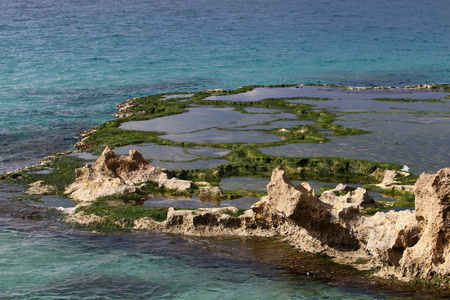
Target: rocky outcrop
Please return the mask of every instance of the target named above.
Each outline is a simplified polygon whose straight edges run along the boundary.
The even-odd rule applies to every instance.
[[[404,211],[391,211],[384,213],[380,212],[371,217],[361,216],[351,225],[355,230],[355,234],[364,246],[365,244],[365,249],[375,263],[379,266],[389,266],[398,267],[404,251],[408,247],[414,246],[419,240],[417,223],[415,217],[415,213],[409,209]]]
[[[151,166],[137,150],[130,150],[128,157],[122,157],[117,155],[107,147],[93,165],[86,165],[75,170],[76,175],[76,179],[72,184],[67,187],[65,192],[74,200],[84,202],[93,201],[99,197],[117,194],[133,193],[145,188],[145,185],[137,186],[136,184],[149,181],[157,182],[162,186],[182,191],[184,191],[192,187],[193,183],[189,181],[172,178],[170,174],[167,170]]]
[[[381,183],[376,185],[384,189],[393,190],[402,190],[410,192],[414,192],[414,186],[412,185],[400,185],[398,181],[397,182],[397,177],[401,175],[407,176],[410,173],[391,170],[386,170],[383,179]]]
[[[223,195],[221,190],[219,187],[215,186],[203,186],[199,187],[199,197],[202,202],[213,202],[217,201],[219,202],[223,199]]]
[[[404,253],[399,262],[399,268],[401,275],[407,278],[426,277],[438,276],[444,278],[450,276],[450,168],[440,169],[436,174],[422,173],[415,185],[416,205],[415,215],[417,220],[420,239],[413,247],[406,248]]]
[[[180,191],[187,191],[191,189],[194,185],[195,184],[191,181],[183,180],[176,178],[169,178],[171,179],[161,177],[157,180],[153,180],[158,182],[160,187],[164,187],[170,189],[174,189]]]
[[[54,186],[45,184],[45,182],[41,180],[31,183],[30,182],[29,188],[24,192],[31,195],[44,195],[48,194],[53,193],[55,192],[57,188]]]
[[[139,98],[133,98],[126,100],[123,102],[116,104],[116,107],[118,111],[112,115],[115,116],[117,118],[125,118],[133,115],[129,110],[134,107],[136,106],[136,100]]]
[[[359,214],[362,209],[376,206],[375,201],[371,198],[366,190],[362,188],[355,189],[347,185],[339,184],[336,188],[323,192],[320,198],[321,201],[330,205],[331,205],[331,213],[334,217],[336,221],[340,221],[341,222],[350,219],[354,216]]]
[[[339,258],[339,262],[351,263],[362,257],[367,262],[365,267],[381,267],[380,276],[394,276],[405,280],[436,277],[447,278],[450,274],[450,168],[443,169],[435,174],[422,174],[415,185],[416,210],[379,212],[372,216],[362,215],[361,210],[365,207],[376,205],[364,189],[339,185],[334,189],[323,193],[322,197],[316,197],[312,188],[306,183],[295,185],[287,179],[284,172],[280,167],[273,171],[270,183],[267,186],[268,195],[264,197],[243,214],[239,216],[233,216],[237,211],[235,207],[182,210],[169,209],[166,221],[157,222],[149,218],[142,218],[134,222],[134,227],[141,229],[149,228],[174,233],[209,236],[226,235],[251,236],[279,236],[303,251],[316,252],[323,252]],[[86,223],[86,216],[82,216],[82,221]]]

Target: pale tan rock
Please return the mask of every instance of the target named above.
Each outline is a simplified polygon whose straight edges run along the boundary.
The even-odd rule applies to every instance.
[[[165,222],[165,228],[170,229],[170,231],[192,235],[193,234],[198,235],[209,236],[229,234],[235,234],[242,229],[243,218],[239,217],[233,217],[223,212],[230,211],[235,212],[238,210],[234,207],[224,207],[222,208],[204,208],[200,210],[176,210],[172,208],[169,208],[167,218]]]
[[[354,223],[354,227],[357,232],[358,239],[364,244],[366,249],[374,260],[378,261],[381,265],[394,266],[399,266],[399,261],[403,255],[404,250],[408,247],[414,246],[419,240],[417,223],[414,212],[409,209],[404,211],[390,211],[386,213],[377,212],[373,217],[362,217],[358,223]]]
[[[416,216],[418,224],[420,239],[415,246],[406,249],[400,263],[400,268],[402,275],[408,278],[427,277],[436,276],[444,278],[450,276],[450,168],[440,169],[436,174],[422,173],[417,181],[415,185],[416,205]]]
[[[367,261],[364,267],[382,267],[379,276],[395,276],[401,279],[430,278],[434,276],[446,278],[450,275],[450,168],[442,169],[436,174],[430,175],[425,173],[421,175],[415,186],[417,210],[391,211],[368,216],[360,215],[360,208],[373,202],[364,189],[349,190],[347,186],[341,185],[317,198],[309,184],[294,185],[287,179],[283,170],[278,168],[272,172],[271,182],[267,185],[268,195],[263,197],[241,216],[233,217],[225,212],[236,212],[237,208],[209,208],[194,210],[176,210],[170,207],[166,222],[157,222],[145,217],[135,222],[135,228],[147,228],[190,235],[209,236],[225,235],[281,237],[301,250],[312,252],[323,252],[339,258],[339,262],[356,263],[360,257]],[[102,219],[89,220],[85,215],[78,216],[79,222],[87,223]],[[335,195],[334,191],[348,191],[343,196]]]
[[[31,183],[29,188],[24,192],[31,195],[43,195],[51,193],[55,191],[56,191],[56,187],[51,185],[47,185],[44,181],[40,180],[41,181],[38,181]]]
[[[146,188],[144,185],[136,186],[136,184],[148,181],[155,181],[166,187],[184,191],[192,187],[192,183],[174,178],[170,179],[170,173],[166,170],[152,166],[144,159],[140,153],[135,150],[130,150],[129,156],[125,157],[118,156],[106,146],[101,156],[97,159],[93,165],[86,165],[75,170],[76,176],[76,180],[70,185],[66,189],[65,193],[69,195],[73,200],[80,201],[93,201],[99,197],[117,194],[133,193]]]
[[[383,179],[381,183],[376,185],[384,189],[401,190],[412,192],[414,192],[414,186],[412,185],[399,185],[397,179],[398,175],[406,175],[410,174],[406,172],[402,172],[391,170],[386,170]]]
[[[199,197],[201,201],[217,200],[219,199],[220,200],[223,196],[222,192],[220,188],[216,186],[204,186],[199,188]]]
[[[355,216],[359,216],[359,212],[364,208],[371,207],[375,206],[375,201],[370,197],[368,193],[365,189],[361,188],[354,189],[346,185],[340,184],[334,189],[323,192],[319,199],[323,202],[331,205],[331,212],[334,217],[336,222],[341,222],[346,220]],[[347,193],[341,196],[335,194],[336,193]]]
[[[315,197],[313,189],[308,185],[301,185],[295,186],[285,175],[284,171],[280,168],[276,168],[272,173],[271,180],[267,186],[268,196],[267,200],[271,207],[279,212],[283,213],[287,218],[300,219],[305,210],[317,211],[320,216],[326,209],[325,205],[316,198]],[[327,216],[321,216],[320,219],[327,218]]]
[[[309,184],[305,183],[295,186],[291,181],[286,178],[284,171],[280,168],[276,168],[272,173],[271,181],[267,186],[268,196],[264,200],[263,207],[258,207],[259,211],[262,208],[267,211],[274,210],[281,213],[296,225],[306,229],[311,236],[325,243],[331,247],[335,247],[341,249],[355,249],[359,247],[359,243],[352,235],[351,231],[340,224],[332,214],[332,205],[323,202],[315,196],[314,191]],[[273,220],[273,213],[271,217]]]
[[[86,214],[82,212],[70,214],[66,217],[66,221],[71,222],[72,222],[85,226],[89,226],[100,222],[104,219],[103,218],[94,214]]]
[[[186,191],[192,188],[194,184],[193,183],[192,181],[178,179],[176,178],[172,178],[168,179],[162,179],[158,180],[158,181],[160,187],[164,187],[170,189],[174,189],[180,191]]]

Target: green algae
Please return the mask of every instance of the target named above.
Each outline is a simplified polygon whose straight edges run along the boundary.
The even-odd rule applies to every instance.
[[[223,159],[229,162],[209,169],[192,169],[175,171],[175,177],[196,181],[207,181],[218,185],[221,179],[233,176],[252,176],[256,175],[269,178],[273,169],[281,166],[292,180],[315,180],[323,182],[343,182],[363,184],[377,183],[381,179],[377,175],[388,169],[399,170],[401,165],[335,157],[287,157],[264,154],[255,148],[271,147],[296,143],[327,143],[330,136],[339,136],[360,135],[370,132],[365,130],[346,127],[333,122],[343,114],[319,108],[310,104],[287,102],[291,100],[333,100],[329,98],[312,97],[268,98],[256,101],[206,100],[210,95],[227,95],[243,93],[262,86],[244,86],[235,90],[217,90],[201,91],[189,96],[164,98],[168,93],[132,99],[131,104],[126,110],[126,117],[104,123],[96,127],[94,132],[81,143],[80,149],[99,153],[106,146],[113,148],[129,145],[148,143],[178,147],[185,151],[199,146],[231,150],[228,154],[221,156],[202,156],[188,161],[211,159]],[[255,114],[259,113],[245,111],[246,108],[275,110],[281,112],[294,114],[297,121],[307,121],[312,123],[285,128],[255,129],[251,131],[269,133],[281,137],[279,141],[240,145],[239,143],[174,141],[163,138],[164,132],[132,130],[118,128],[125,122],[148,120],[186,113],[190,107],[228,107],[245,114]],[[28,182],[40,180],[58,187],[57,194],[63,193],[64,187],[74,181],[74,169],[83,165],[82,161],[77,161],[73,158],[64,158],[59,162],[55,161],[54,172],[47,175],[13,174],[6,175],[7,179],[22,177]],[[147,182],[149,188],[129,195],[114,195],[107,199],[110,202],[134,204],[151,194],[165,194],[176,195],[180,192],[161,190]],[[243,189],[238,191],[223,191],[225,200],[245,195],[261,196],[263,193]],[[408,207],[411,203],[411,195],[391,195],[399,198],[397,207]],[[418,177],[402,178],[403,184],[412,182]],[[195,189],[182,195],[189,196],[197,195],[199,190]],[[237,128],[219,128],[219,130],[235,130]],[[265,124],[269,125],[280,120],[276,119]],[[295,86],[293,85],[279,85],[274,87]],[[245,131],[245,127],[238,130]],[[294,119],[281,119],[292,121]]]
[[[381,101],[398,102],[442,102],[442,99],[440,98],[434,98],[422,99],[404,98],[372,98],[371,100]]]
[[[10,199],[10,201],[15,202],[29,201],[37,203],[42,203],[42,200],[40,200],[40,197],[36,195],[28,195],[26,196],[21,196],[15,197]]]
[[[364,187],[367,191],[379,193],[394,199],[396,199],[396,201],[385,203],[381,206],[379,210],[383,209],[404,208],[415,208],[415,193],[404,190],[394,189],[384,189],[377,186],[369,185]]]
[[[320,131],[327,130],[333,132],[326,135],[352,135],[368,133],[367,131],[357,129],[347,128],[333,123],[337,115],[324,109],[316,111],[312,105],[286,102],[294,98],[271,98],[248,102],[224,100],[210,100],[204,99],[214,93],[210,91],[202,91],[194,94],[190,99],[181,101],[175,98],[163,100],[164,94],[132,99],[134,104],[125,111],[131,115],[120,119],[111,121],[96,127],[96,131],[85,140],[79,148],[83,150],[97,151],[106,146],[113,148],[126,145],[152,142],[157,144],[188,147],[205,146],[217,147],[228,149],[235,147],[237,143],[211,142],[199,142],[195,143],[187,141],[172,141],[161,137],[165,132],[155,132],[119,129],[120,125],[126,122],[147,120],[185,113],[189,107],[196,106],[227,107],[233,108],[237,111],[244,113],[244,109],[249,107],[275,109],[295,114],[298,120],[305,120],[315,122],[302,134],[289,134],[285,140],[261,143],[260,147],[265,147],[302,142],[327,142],[328,140]],[[224,91],[213,94],[235,94],[245,92],[261,86],[249,86],[230,91]]]
[[[26,184],[28,184],[37,181],[43,181],[46,185],[50,185],[57,188],[53,191],[49,191],[49,194],[63,195],[66,186],[72,183],[75,179],[75,169],[84,166],[85,161],[76,157],[63,154],[55,155],[49,158],[47,162],[43,165],[32,166],[31,168],[1,175],[0,180],[18,180]],[[51,172],[40,173],[44,170],[47,170]]]
[[[134,221],[144,217],[148,217],[160,222],[165,221],[167,217],[168,208],[160,207],[149,207],[138,205],[125,205],[117,206],[103,205],[96,203],[89,206],[84,206],[77,208],[76,213],[92,214],[103,218],[99,221],[94,223],[89,227],[96,228],[112,229],[131,228],[134,226]]]

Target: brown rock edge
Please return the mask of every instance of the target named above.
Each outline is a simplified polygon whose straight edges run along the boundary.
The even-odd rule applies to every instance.
[[[227,213],[238,211],[233,207],[191,210],[177,210],[170,208],[165,222],[158,222],[146,217],[136,220],[134,224],[134,229],[149,229],[181,234],[203,236],[216,236],[223,235],[246,236],[282,237],[288,242],[303,251],[328,254],[340,262],[351,264],[363,261],[358,267],[369,268],[380,267],[377,275],[385,277],[395,277],[402,280],[409,280],[423,278],[439,278],[446,279],[450,274],[450,168],[441,169],[435,174],[422,173],[414,186],[416,210],[379,212],[372,216],[361,215],[361,209],[375,204],[363,188],[347,191],[347,186],[339,185],[333,190],[325,192],[318,198],[307,182],[296,186],[287,179],[282,168],[276,168],[272,174],[271,181],[267,186],[268,195],[262,198],[241,216],[234,217]],[[106,149],[93,166],[88,165],[76,171],[77,179],[66,191],[79,201],[90,201],[102,195],[130,191],[137,188],[136,183],[152,180],[164,185],[168,181],[180,181],[180,189],[190,188],[193,183],[170,177],[170,173],[163,169],[153,167],[146,162],[138,152],[132,150],[129,157],[118,157],[110,149]],[[69,214],[67,221],[88,225],[99,221],[97,216],[88,216],[81,212]]]

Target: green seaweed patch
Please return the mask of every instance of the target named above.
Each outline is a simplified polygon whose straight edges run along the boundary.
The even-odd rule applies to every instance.
[[[438,289],[438,291],[446,290],[450,289],[450,278],[446,277],[447,278],[443,278],[436,276],[432,276],[434,277],[427,278],[423,278],[410,281],[406,284],[409,286],[416,289],[424,288],[429,289]]]
[[[46,174],[27,173],[23,178],[28,182],[32,182],[40,180],[44,181],[48,185],[56,186],[56,190],[52,193],[62,195],[66,187],[74,181],[76,176],[75,173],[75,169],[84,166],[85,161],[79,158],[72,156],[64,155],[66,156],[54,156],[53,161],[47,166],[53,170],[53,172]]]
[[[423,99],[405,98],[372,98],[371,100],[381,101],[394,102],[442,102],[442,99],[440,98],[433,98]]]
[[[184,179],[198,178],[212,182],[228,177],[235,176],[241,177],[250,176],[257,174],[266,178],[270,178],[272,170],[280,166],[284,168],[287,175],[292,176],[292,180],[313,180],[329,182],[338,182],[361,183],[365,184],[378,182],[378,178],[373,176],[373,174],[378,174],[390,169],[398,169],[402,167],[396,164],[373,162],[369,161],[332,157],[293,157],[273,156],[264,154],[250,145],[245,145],[237,147],[221,158],[228,159],[230,163],[220,165],[211,169],[193,170],[183,170],[177,173],[176,177]]]
[[[125,228],[131,228],[134,226],[134,222],[139,219],[145,217],[149,217],[156,221],[161,222],[165,221],[167,217],[168,208],[162,207],[149,207],[138,205],[129,205],[115,206],[103,205],[96,203],[89,206],[83,206],[76,209],[75,213],[82,212],[86,214],[93,214],[102,218],[102,220],[91,225],[91,227],[96,228],[116,229]]]
[[[419,177],[419,176],[410,173],[406,175],[401,174],[396,177],[395,179],[399,185],[414,185]]]
[[[442,90],[446,92],[450,92],[450,84],[446,83],[448,84],[434,84],[432,85],[432,89],[438,89]]]
[[[10,199],[11,202],[16,202],[29,201],[37,203],[41,203],[44,201],[40,200],[40,197],[36,195],[27,195],[25,196],[21,196],[15,197]]]
[[[404,190],[392,189],[384,189],[380,187],[372,185],[369,185],[364,187],[367,191],[379,193],[394,199],[397,201],[387,203],[389,208],[415,208],[415,193]]]
[[[138,144],[145,143],[156,143],[161,139],[157,137],[160,133],[144,131],[128,130],[123,130],[118,128],[110,127],[106,127],[89,136],[89,137],[85,142],[90,145],[90,151],[100,152],[107,146],[112,149],[123,146],[128,145]]]
[[[168,145],[185,147],[204,146],[208,146],[218,148],[231,149],[237,147],[238,143],[206,143],[176,142],[163,139],[159,137],[165,133],[161,132],[136,131],[132,130],[122,130],[118,128],[122,123],[130,121],[147,120],[186,112],[188,107],[195,105],[221,106],[232,107],[239,111],[243,111],[247,107],[270,108],[278,109],[296,114],[299,120],[309,120],[315,122],[306,134],[289,134],[285,140],[257,144],[262,147],[283,145],[289,143],[321,143],[329,141],[323,134],[321,134],[319,129],[326,129],[332,131],[334,135],[351,135],[368,133],[366,131],[348,128],[345,128],[339,125],[333,124],[336,114],[326,110],[314,111],[312,105],[286,102],[281,98],[271,98],[253,102],[221,100],[205,100],[205,98],[212,93],[208,91],[197,92],[189,101],[181,102],[173,99],[169,100],[159,100],[163,95],[156,95],[134,99],[133,106],[126,111],[133,115],[120,119],[106,122],[96,127],[96,132],[94,132],[78,146],[80,149],[100,152],[106,146],[114,148],[126,145],[146,143],[156,143],[162,145]],[[244,88],[244,90],[256,87],[254,86]]]

